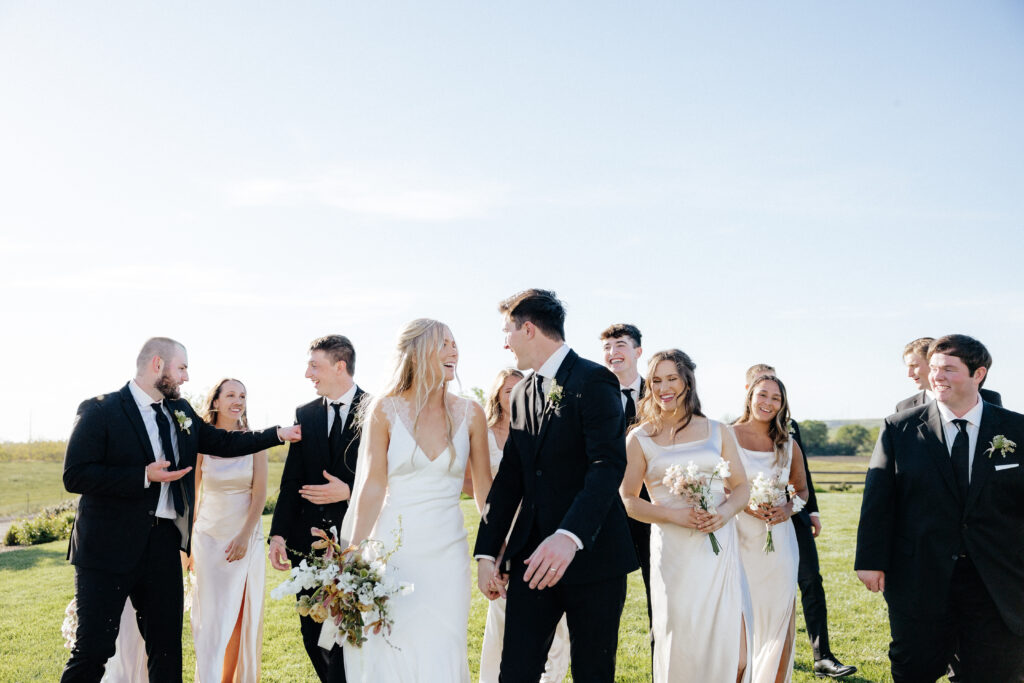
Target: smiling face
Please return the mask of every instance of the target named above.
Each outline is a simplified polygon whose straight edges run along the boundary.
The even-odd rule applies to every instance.
[[[929,382],[937,400],[947,405],[955,412],[972,408],[977,403],[979,386],[987,371],[985,367],[978,367],[972,376],[963,360],[957,356],[941,353],[933,353],[929,361]]]
[[[159,378],[154,383],[155,388],[167,399],[176,400],[180,398],[180,386],[189,379],[187,370],[188,368],[187,355],[183,349],[175,346],[175,350],[169,359],[162,359]]]
[[[443,374],[445,381],[449,381],[454,380],[459,356],[457,347],[450,330],[445,326],[443,334],[443,340],[440,348],[437,352],[437,361],[442,366]]]
[[[637,376],[637,362],[642,353],[642,349],[634,344],[634,340],[628,336],[606,338],[603,342],[604,365],[619,378],[620,386],[630,386]]]
[[[310,352],[307,364],[307,368],[304,376],[312,381],[318,395],[332,398],[336,398],[344,394],[347,389],[346,378],[349,377],[346,370],[344,361],[332,362],[330,356],[322,350],[317,349]]]
[[[233,380],[228,380],[221,385],[219,394],[212,404],[212,408],[217,411],[218,421],[222,424],[242,424],[242,419],[245,414],[246,406],[246,389],[240,382]]]
[[[928,362],[922,354],[916,353],[907,353],[904,357],[904,362],[907,369],[907,376],[914,382],[917,389],[922,391],[929,390],[931,386],[928,378],[930,370]]]
[[[510,415],[510,395],[513,389],[523,378],[516,375],[511,375],[505,379],[498,395],[498,401],[503,415]]]
[[[661,360],[656,366],[650,378],[649,389],[663,411],[671,413],[680,408],[688,390],[679,372],[675,362],[668,360]]]
[[[511,318],[506,316],[502,330],[504,334],[504,347],[512,352],[516,360],[516,365],[519,370],[531,369],[530,342],[531,332],[530,334],[531,323],[525,321],[518,329],[515,323]]]
[[[755,386],[750,399],[750,411],[753,418],[761,422],[771,422],[783,407],[783,398],[781,390],[775,380],[760,380]]]

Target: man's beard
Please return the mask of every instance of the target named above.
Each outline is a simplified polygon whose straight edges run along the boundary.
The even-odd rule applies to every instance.
[[[155,388],[162,393],[165,399],[176,400],[180,398],[180,385],[174,383],[168,374],[164,374],[155,382]]]

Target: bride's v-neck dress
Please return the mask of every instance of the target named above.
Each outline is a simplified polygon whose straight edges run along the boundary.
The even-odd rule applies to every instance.
[[[428,456],[415,441],[409,405],[403,399],[388,396],[382,403],[390,425],[387,493],[377,522],[370,536],[390,548],[400,530],[401,544],[388,563],[397,580],[414,584],[413,593],[393,597],[390,603],[394,626],[388,637],[371,636],[361,649],[345,645],[345,661],[348,683],[427,683],[468,683],[467,634],[471,581],[469,547],[459,500],[469,452],[469,401],[460,398],[452,408],[454,457],[450,448]]]

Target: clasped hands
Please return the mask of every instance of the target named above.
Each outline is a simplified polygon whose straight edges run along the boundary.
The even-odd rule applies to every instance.
[[[766,508],[760,507],[752,510],[748,506],[744,507],[744,511],[748,514],[763,521],[768,525],[773,526],[786,521],[790,519],[793,514],[793,503],[790,501],[783,505]]]
[[[705,533],[711,533],[722,528],[727,520],[716,510],[712,512],[704,510],[698,507],[688,507],[678,509],[678,518],[676,523],[682,526],[696,530]]]
[[[556,585],[562,577],[575,555],[578,549],[574,540],[565,534],[555,533],[544,540],[524,562],[527,566],[523,578],[530,588],[541,590]],[[478,562],[478,588],[490,600],[505,596],[509,577],[498,570],[501,557],[498,562],[482,557]]]

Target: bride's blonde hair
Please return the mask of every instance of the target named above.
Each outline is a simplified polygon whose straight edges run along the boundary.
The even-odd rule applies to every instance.
[[[395,368],[382,396],[400,396],[408,392],[412,393],[412,433],[414,437],[420,415],[427,403],[429,395],[436,390],[442,391],[444,411],[447,427],[448,450],[450,454],[449,469],[454,464],[456,455],[453,442],[454,422],[447,399],[447,382],[439,354],[443,347],[446,335],[453,340],[453,335],[447,325],[436,320],[421,318],[410,322],[399,333],[396,349]]]

